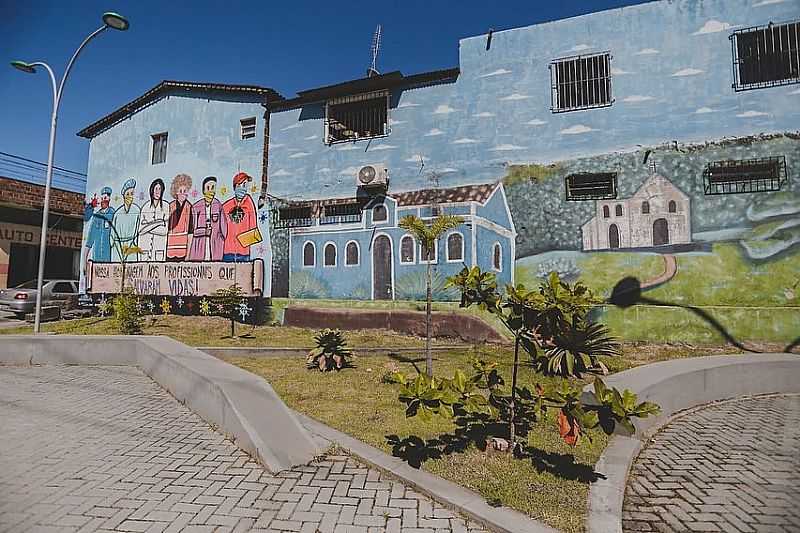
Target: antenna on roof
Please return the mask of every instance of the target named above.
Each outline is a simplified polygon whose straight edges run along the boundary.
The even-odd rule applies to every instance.
[[[380,24],[378,24],[375,31],[372,42],[371,49],[371,65],[367,72],[367,77],[371,77],[380,75],[377,69],[377,59],[379,52],[380,47],[381,33],[382,29]]]

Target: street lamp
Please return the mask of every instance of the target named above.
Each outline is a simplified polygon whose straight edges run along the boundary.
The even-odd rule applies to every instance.
[[[107,12],[102,15],[103,25],[86,37],[74,53],[68,63],[61,79],[58,83],[51,67],[46,62],[31,62],[15,61],[11,62],[12,66],[25,73],[32,74],[36,72],[36,67],[41,67],[48,71],[52,84],[53,94],[53,106],[50,133],[48,158],[40,242],[34,329],[34,333],[40,333],[40,324],[42,293],[46,248],[46,235],[48,223],[49,207],[58,110],[65,82],[74,63],[80,53],[87,43],[102,32],[109,28],[125,32],[129,27],[129,22],[121,15],[111,12]]]

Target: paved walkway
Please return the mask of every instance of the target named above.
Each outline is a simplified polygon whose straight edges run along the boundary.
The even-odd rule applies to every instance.
[[[305,533],[482,533],[481,527],[457,517],[441,506],[345,456],[329,456],[316,463],[272,476],[138,370],[127,367],[0,367],[0,531],[140,531],[157,532],[299,531]]]
[[[640,286],[642,290],[655,288],[665,283],[673,278],[677,272],[677,260],[675,256],[671,254],[662,254],[662,258],[664,263],[664,271],[656,277],[641,282]]]
[[[692,412],[668,424],[642,452],[634,465],[626,494],[623,513],[624,531],[654,531],[665,532],[708,531],[732,533],[743,532],[800,532],[800,396],[773,396],[727,402]]]

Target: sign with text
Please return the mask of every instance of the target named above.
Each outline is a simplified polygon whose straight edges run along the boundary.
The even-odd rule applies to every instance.
[[[0,241],[8,241],[14,243],[20,243],[38,246],[40,242],[40,228],[31,226],[9,223],[0,223]],[[81,233],[61,230],[52,228],[47,230],[47,246],[80,249],[82,237]]]
[[[235,283],[241,288],[245,296],[259,296],[263,294],[263,277],[264,271],[263,260],[257,259],[240,263],[220,262],[130,262],[124,264],[125,287],[132,287],[139,296],[180,296],[184,297],[213,295],[218,289],[228,288]],[[96,263],[89,260],[86,292],[90,294],[111,294],[121,292],[123,271],[123,263]]]

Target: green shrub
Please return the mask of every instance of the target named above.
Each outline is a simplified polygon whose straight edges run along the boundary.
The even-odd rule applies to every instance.
[[[352,352],[346,346],[347,342],[342,332],[338,330],[326,329],[315,335],[316,347],[309,352],[307,359],[307,367],[310,369],[317,368],[321,371],[341,370],[349,364],[347,358],[351,356]]]
[[[121,293],[114,297],[112,303],[114,322],[119,333],[126,335],[132,335],[141,333],[141,321],[137,306],[137,296],[132,288],[127,288]]]

